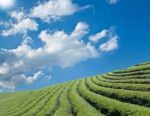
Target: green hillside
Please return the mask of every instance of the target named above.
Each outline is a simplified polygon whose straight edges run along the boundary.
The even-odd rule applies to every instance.
[[[52,116],[99,116],[103,115],[110,116],[150,116],[150,62],[146,62],[148,63],[139,64],[124,70],[116,71],[107,74],[94,76],[89,78],[71,81],[48,87],[43,89],[31,91],[22,92],[14,93],[0,93],[0,116],[45,116],[43,115]]]

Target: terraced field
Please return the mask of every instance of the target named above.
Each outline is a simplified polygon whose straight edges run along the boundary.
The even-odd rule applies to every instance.
[[[107,74],[94,76],[93,77],[81,79],[59,84],[38,90],[32,91],[21,92],[11,93],[0,93],[0,116],[106,116],[150,116],[150,62],[146,62],[148,63],[139,64],[124,70],[116,71]]]

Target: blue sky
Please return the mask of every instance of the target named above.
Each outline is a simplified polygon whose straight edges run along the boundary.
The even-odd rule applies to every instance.
[[[150,60],[149,50],[150,52],[150,33],[149,29],[150,25],[150,1],[148,0],[93,0],[95,1],[87,0],[55,0],[57,1],[50,0],[37,2],[37,0],[21,0],[23,1],[15,0],[10,0],[15,3],[8,5],[0,3],[0,90],[6,91],[11,90],[26,90],[35,89],[58,83],[81,78],[98,74],[101,74],[120,69],[139,63]]]

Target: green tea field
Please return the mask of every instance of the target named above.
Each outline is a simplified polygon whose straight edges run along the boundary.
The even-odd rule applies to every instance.
[[[130,67],[126,69],[112,72],[105,74],[82,79],[79,80],[75,80],[55,85],[41,89],[37,90],[20,92],[4,93],[0,93],[0,116],[150,116],[150,63],[144,63]]]

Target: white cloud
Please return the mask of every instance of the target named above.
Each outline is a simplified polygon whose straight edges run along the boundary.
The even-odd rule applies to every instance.
[[[111,37],[110,40],[105,43],[104,42],[101,46],[100,44],[100,47],[99,47],[102,52],[108,52],[114,50],[118,48],[118,36],[114,35],[116,36]]]
[[[95,48],[95,46],[94,46],[89,43],[85,43],[82,39],[81,37],[83,37],[87,32],[88,28],[87,24],[80,22],[79,22],[75,28],[75,30],[70,34],[68,34],[63,31],[58,31],[51,33],[46,30],[43,30],[39,35],[41,42],[43,42],[44,46],[36,49],[31,48],[27,43],[28,42],[24,42],[19,46],[15,49],[6,50],[6,49],[1,50],[1,54],[3,57],[0,64],[0,71],[1,71],[0,75],[0,79],[1,83],[7,82],[8,85],[14,87],[16,84],[29,82],[34,80],[37,79],[35,75],[33,78],[28,77],[23,74],[26,74],[40,70],[51,67],[56,66],[62,67],[63,68],[71,66],[79,62],[83,61],[87,59],[94,58],[99,56],[99,52]],[[79,32],[76,36],[72,36],[77,32]],[[5,63],[5,68],[4,66]],[[24,79],[27,78],[26,80]]]
[[[24,19],[16,25],[15,26],[15,30],[19,31],[20,29],[21,31],[28,30],[32,30],[30,31],[35,30],[37,30],[38,26],[38,25],[34,20],[27,18],[25,19]]]
[[[2,65],[0,69],[0,76],[1,74],[4,75],[2,74],[7,74],[9,70],[9,69],[6,63],[2,64]]]
[[[9,22],[1,21],[0,20],[0,25],[2,29],[9,27],[11,24]]]
[[[99,46],[100,51],[103,52],[108,52],[114,50],[118,48],[118,38],[119,38],[115,31],[115,29],[116,28],[112,27],[108,29],[103,29],[103,30],[99,32],[94,35],[89,36],[89,40],[95,43],[99,42],[101,39],[107,39],[109,40],[104,43],[100,45]]]
[[[115,4],[116,4],[120,1],[118,0],[107,0],[108,3],[112,5]]]
[[[20,81],[22,82],[26,82],[28,84],[32,83],[36,80],[42,76],[44,76],[44,73],[41,71],[36,72],[33,76],[29,76],[29,77],[24,76],[24,81]]]
[[[26,18],[26,14],[25,14],[23,9],[20,11],[13,11],[9,13],[9,16],[12,18],[17,20],[18,22],[25,18]]]
[[[32,10],[31,8],[31,17],[39,18],[46,22],[60,20],[62,17],[74,14],[76,12],[85,8],[88,8],[87,7],[86,5],[84,8],[80,8],[77,4],[73,3],[72,4],[72,0],[48,0],[47,2],[41,3],[33,8]]]
[[[86,41],[82,38],[88,33],[89,27],[86,23],[82,22],[79,22],[76,26],[74,30],[69,34],[62,31],[49,32],[48,30],[44,30],[39,34],[39,38],[43,44],[41,47],[34,49],[29,45],[28,44],[28,40],[21,42],[23,43],[16,48],[14,49],[0,49],[0,55],[3,57],[0,57],[0,84],[1,82],[0,88],[8,88],[12,87],[13,88],[17,85],[21,83],[31,83],[37,79],[39,78],[39,75],[43,74],[38,72],[41,70],[48,69],[53,67],[56,66],[64,68],[69,67],[75,64],[85,60],[94,58],[99,57],[101,53],[110,51],[116,49],[117,45],[117,36],[114,31],[113,29],[107,33],[108,38],[109,40],[98,48],[96,48],[95,44],[94,44],[89,41]],[[34,76],[28,76],[29,74]]]
[[[102,39],[107,36],[109,30],[103,29],[105,30],[101,30],[103,31],[96,33],[98,34],[92,35],[88,38],[93,42],[96,42]]]
[[[85,35],[88,33],[88,28],[90,27],[86,24],[87,23],[79,22],[76,27],[74,31],[72,32],[71,37],[72,38],[76,38],[80,39]]]
[[[27,77],[26,75],[22,74],[16,75],[12,75],[11,79],[10,77],[9,80],[5,79],[6,80],[0,80],[0,88],[5,89],[13,89],[11,90],[15,89],[16,85],[19,84],[31,84],[32,83],[39,78],[45,75],[44,74],[42,71],[39,71],[34,74],[32,75],[34,76],[31,76]]]
[[[12,23],[10,28],[2,31],[1,34],[3,36],[7,36],[14,35],[18,33],[26,35],[28,31],[36,31],[38,29],[38,25],[35,20],[28,18],[27,18],[20,20],[21,17],[19,16],[15,18],[20,21],[15,22],[17,23]]]
[[[4,82],[0,81],[0,88],[3,88],[0,90],[2,91],[2,89],[12,89],[11,90],[15,89],[15,85],[12,83],[6,81]]]
[[[35,18],[39,18],[46,22],[55,21],[59,20],[66,16],[71,15],[77,12],[88,8],[92,6],[86,5],[88,6],[81,7],[76,4],[71,1],[73,0],[49,0],[42,3],[40,3],[36,6],[29,10],[30,12],[31,13],[25,12],[25,10],[23,8],[18,11],[12,11],[7,14],[11,17],[10,18],[7,22],[3,21],[0,21],[0,25],[4,26],[3,27],[1,30],[0,35],[6,37],[11,35],[22,34],[24,35],[24,37],[28,36],[28,31],[35,31],[39,28],[38,27],[39,24],[37,23]],[[76,35],[77,33],[78,29],[77,31],[76,29]]]
[[[94,58],[99,57],[101,53],[111,51],[118,47],[118,36],[110,29],[105,29],[98,33],[89,37],[90,41],[88,40],[85,41],[83,38],[87,33],[88,35],[89,27],[85,22],[79,22],[71,33],[66,33],[63,31],[59,31],[51,32],[48,30],[43,30],[38,36],[43,46],[35,49],[30,46],[29,43],[31,41],[31,37],[28,34],[29,31],[34,31],[38,30],[39,25],[36,21],[36,18],[40,18],[42,20],[47,22],[61,20],[65,16],[73,15],[75,13],[81,10],[88,8],[88,6],[81,7],[74,3],[70,0],[48,0],[47,2],[41,3],[36,6],[30,10],[30,13],[26,14],[24,10],[18,11],[13,11],[7,14],[11,17],[7,22],[3,21],[0,21],[0,25],[4,28],[0,33],[1,35],[6,36],[14,35],[19,34],[23,34],[24,40],[17,48],[11,49],[4,49],[0,48],[0,90],[4,88],[5,89],[15,89],[16,85],[23,84],[28,84],[32,83],[39,78],[44,76],[48,79],[51,79],[51,76],[45,76],[43,72],[44,69],[50,69],[55,66],[64,68],[69,67],[75,64],[85,60]],[[102,38],[106,37],[108,40],[106,43],[100,44],[98,49],[95,43],[102,39]],[[113,0],[108,3],[114,4]]]

